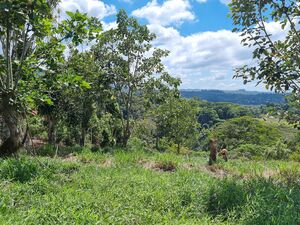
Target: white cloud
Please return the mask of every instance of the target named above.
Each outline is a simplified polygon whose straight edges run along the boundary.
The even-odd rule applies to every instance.
[[[164,61],[170,72],[174,75],[179,75],[183,82],[182,88],[220,88],[224,89],[227,84],[230,89],[234,83],[238,89],[240,87],[242,82],[240,80],[234,81],[231,79],[233,74],[233,69],[246,63],[252,63],[252,57],[250,49],[243,47],[240,43],[241,39],[239,34],[226,30],[221,30],[214,32],[205,32],[197,33],[187,36],[182,36],[174,27],[164,27],[160,25],[153,24],[148,26],[151,31],[157,34],[157,38],[154,43],[155,46],[170,50],[170,54]]]
[[[227,5],[232,2],[231,1],[231,0],[220,0],[220,2],[226,5]]]
[[[195,20],[195,15],[190,11],[191,7],[189,1],[187,0],[168,0],[164,1],[164,3],[160,5],[157,1],[158,0],[153,0],[143,7],[133,11],[132,15],[137,17],[140,18],[147,19],[150,24],[155,24],[166,25],[177,24],[175,25],[181,24],[185,21],[191,21]]]
[[[118,28],[117,27],[117,22],[116,21],[108,23],[105,23],[103,20],[102,24],[104,32],[105,31],[112,29]]]
[[[206,3],[208,1],[206,0],[196,0],[197,2],[202,3]]]
[[[60,4],[59,3],[59,7],[61,10],[61,16],[63,19],[66,18],[66,11],[71,11],[73,12],[77,10],[80,12],[86,13],[90,16],[93,16],[102,19],[107,16],[112,15],[116,13],[116,7],[113,5],[108,5],[101,1],[97,0],[62,0]]]
[[[147,25],[151,31],[157,35],[157,39],[154,41],[154,45],[169,50],[170,54],[164,61],[171,74],[180,76],[183,82],[182,88],[194,88],[231,89],[233,88],[238,89],[243,87],[241,79],[233,80],[232,78],[235,68],[248,64],[256,64],[252,57],[252,53],[253,49],[245,47],[241,44],[241,38],[239,33],[234,33],[229,30],[209,31],[196,33],[186,36],[181,35],[179,31],[173,27],[166,27],[156,24]],[[272,34],[272,40],[282,40],[286,37],[289,26],[283,31],[279,22],[270,22],[265,24],[267,31]],[[253,84],[247,84],[247,89],[261,90],[265,90],[263,86],[256,88],[254,81]]]
[[[271,39],[274,41],[281,40],[285,39],[285,38],[288,34],[288,29],[289,31],[290,27],[291,26],[287,25],[284,30],[282,28],[280,22],[268,22],[270,23],[265,23],[265,26],[268,33],[271,34]]]

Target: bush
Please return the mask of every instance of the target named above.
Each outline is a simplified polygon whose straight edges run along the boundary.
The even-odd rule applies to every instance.
[[[300,153],[296,152],[295,152],[291,154],[289,158],[291,160],[298,162],[300,162]]]
[[[288,159],[291,152],[287,147],[288,146],[280,141],[279,141],[273,146],[268,148],[265,154],[265,157],[268,159],[275,159],[279,160],[284,159]]]
[[[266,149],[266,148],[267,147],[254,144],[245,144],[238,146],[235,150],[237,156],[242,157],[249,158],[247,159],[252,159],[253,157],[257,157],[264,156]]]
[[[148,147],[152,148],[156,146],[155,145],[156,139],[155,138],[156,128],[157,130],[155,122],[148,118],[144,119],[141,119],[136,121],[132,133],[132,140],[130,141],[134,141],[139,140],[142,146],[138,146],[141,147]]]
[[[148,143],[143,140],[140,139],[136,137],[131,137],[128,142],[128,146],[127,144],[128,149],[135,150],[142,150],[148,147],[149,146]]]
[[[229,149],[233,149],[238,147],[239,145],[250,144],[265,146],[264,145],[270,146],[274,145],[277,141],[281,139],[281,135],[278,129],[275,128],[271,125],[257,119],[246,116],[242,117],[228,120],[213,129],[211,136],[213,136],[218,140],[219,148],[225,147]]]

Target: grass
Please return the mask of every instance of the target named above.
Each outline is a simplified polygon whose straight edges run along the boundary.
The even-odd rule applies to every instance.
[[[61,158],[37,157],[32,157],[24,155],[17,159],[13,158],[0,160],[0,224],[300,224],[300,195],[299,166],[297,162],[274,161],[251,161],[231,160],[227,163],[223,162],[211,167],[206,166],[207,160],[203,154],[187,156],[164,153],[155,153],[139,151],[122,151],[118,150],[112,153],[93,153],[87,150],[83,150]]]

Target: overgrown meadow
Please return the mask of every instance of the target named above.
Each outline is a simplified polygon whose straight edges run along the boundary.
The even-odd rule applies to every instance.
[[[50,157],[30,156],[23,154],[16,158],[2,159],[0,166],[1,175],[0,214],[0,224],[7,224],[300,224],[299,210],[300,206],[299,166],[298,162],[276,161],[255,161],[231,160],[226,163],[220,159],[218,164],[207,166],[207,154],[178,155],[173,153],[165,153],[151,152],[135,148],[124,150],[116,149],[106,153],[102,152],[94,153],[87,149],[78,148],[75,152],[62,156]]]

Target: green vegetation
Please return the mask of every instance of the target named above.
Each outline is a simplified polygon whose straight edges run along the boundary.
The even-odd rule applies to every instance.
[[[299,212],[300,208],[300,134],[296,127],[300,124],[299,89],[299,55],[299,35],[295,21],[299,21],[298,4],[291,2],[257,1],[240,0],[232,1],[231,6],[233,23],[244,38],[242,44],[254,47],[253,57],[257,62],[254,67],[247,66],[237,69],[235,77],[243,77],[245,84],[253,80],[263,82],[272,90],[288,93],[286,103],[255,106],[236,105],[224,102],[213,103],[197,99],[184,99],[179,90],[180,79],[170,76],[162,61],[170,52],[153,46],[156,36],[147,28],[122,10],[117,14],[116,27],[103,32],[100,20],[78,12],[66,12],[68,19],[60,21],[57,17],[58,0],[7,0],[0,2],[0,186],[0,224],[254,224],[300,224]],[[270,19],[280,23],[288,33],[286,39],[273,42],[264,24]],[[271,98],[279,95],[262,94]]]
[[[261,92],[247,91],[242,89],[242,90],[233,91],[219,90],[193,90],[185,89],[180,91],[183,97],[188,98],[195,98],[195,97],[211,102],[228,102],[236,104],[247,105],[253,105],[253,106],[269,104],[269,103],[280,104],[284,104],[285,100],[284,95],[276,93]]]
[[[22,155],[18,158],[1,160],[0,169],[1,173],[0,184],[2,191],[0,195],[0,224],[7,224],[107,224],[247,224],[300,224],[298,213],[300,207],[299,170],[299,163],[277,161],[253,161],[231,160],[226,164],[222,162],[214,166],[207,166],[207,158],[203,155],[178,156],[171,153],[162,153],[144,152],[140,150],[123,151],[117,150],[110,153],[93,153],[85,149],[79,149],[74,153],[62,158],[33,157]]]

